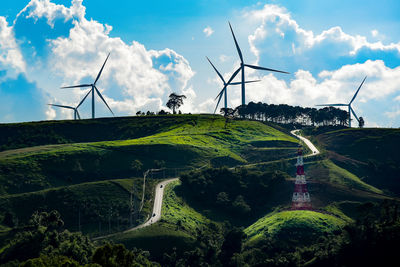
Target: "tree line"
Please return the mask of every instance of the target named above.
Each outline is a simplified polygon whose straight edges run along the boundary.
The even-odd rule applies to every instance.
[[[235,108],[221,108],[220,112],[226,116],[233,117],[240,117],[255,120],[266,121],[285,124],[300,124],[304,126],[348,126],[348,112],[334,107],[326,107],[319,109],[307,107],[293,106],[282,104],[277,105],[273,104],[268,104],[260,102],[257,103],[251,102],[248,104],[239,106]],[[362,117],[360,117],[360,127],[364,126],[364,121]]]

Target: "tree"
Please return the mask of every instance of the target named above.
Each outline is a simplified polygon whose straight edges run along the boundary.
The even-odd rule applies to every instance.
[[[143,164],[140,160],[136,159],[137,160],[132,161],[131,165],[131,169],[135,172],[136,175],[140,173],[141,172],[143,168]]]
[[[183,99],[186,99],[186,96],[184,95],[178,95],[174,93],[172,93],[169,95],[169,99],[166,105],[168,108],[172,109],[174,115],[175,113],[176,115],[176,109],[179,109],[180,106],[183,105]]]
[[[365,122],[363,118],[364,117],[359,117],[359,128],[363,128],[365,123]]]
[[[103,246],[98,248],[97,248],[92,257],[92,262],[101,266],[117,267],[140,266],[154,266],[157,265],[149,260],[149,252],[140,250],[135,248],[131,251],[125,248],[123,244],[119,244],[113,245],[108,243]]]

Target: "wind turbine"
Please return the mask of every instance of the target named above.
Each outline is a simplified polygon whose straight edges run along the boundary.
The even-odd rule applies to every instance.
[[[224,86],[225,86],[224,93],[224,104],[225,112],[227,109],[227,86],[230,85],[238,85],[242,83],[240,82],[232,82],[229,84],[227,84],[225,80],[221,74],[214,65],[208,57],[206,57],[207,59],[222,81]],[[252,81],[247,81],[244,83],[251,83],[261,81],[259,80],[256,80]],[[216,107],[215,106],[214,115],[218,107],[219,101]]]
[[[63,105],[53,104],[49,104],[47,105],[58,107],[69,109],[75,110],[74,111],[74,120],[81,119],[80,115],[79,114],[78,109],[79,105],[76,107],[69,106]]]
[[[349,123],[348,121],[349,127],[350,129],[351,127],[351,112],[359,123],[360,122],[359,119],[351,106],[352,103],[355,99],[360,89],[365,81],[367,77],[366,75],[359,87],[351,100],[348,104],[327,104],[315,105],[318,106],[347,106],[348,108],[349,118],[348,116]]]
[[[90,92],[92,95],[92,119],[96,118],[95,117],[95,101],[94,94],[95,96],[95,91],[102,100],[113,115],[114,117],[114,114],[110,107],[109,107],[107,103],[99,91],[96,86],[96,84],[100,77],[104,67],[109,57],[110,53],[109,53],[93,84],[85,84],[77,85],[73,86],[61,87],[62,89],[71,88],[91,87],[91,89],[89,91],[78,106],[80,106],[89,94]]]
[[[242,101],[242,105],[245,105],[245,67],[246,67],[258,70],[263,70],[277,72],[281,73],[290,74],[290,73],[283,71],[276,70],[268,68],[252,65],[246,64],[244,63],[243,56],[235,36],[231,25],[229,21],[229,26],[234,40],[239,57],[241,61],[240,66],[232,75],[231,77],[226,84],[217,97],[218,98],[219,97],[218,103],[217,106],[219,104],[220,100],[225,89],[227,87],[240,71],[241,71],[241,87]]]

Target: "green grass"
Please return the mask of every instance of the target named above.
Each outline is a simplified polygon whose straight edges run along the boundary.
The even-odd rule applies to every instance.
[[[170,184],[165,188],[163,205],[162,210],[162,216],[161,223],[167,226],[188,233],[186,234],[195,235],[198,229],[206,227],[210,220],[205,217],[201,214],[196,211],[192,208],[181,198],[177,196],[175,190],[180,184],[179,180]]]
[[[115,243],[122,243],[129,249],[136,247],[144,250],[149,251],[152,257],[161,258],[164,253],[169,253],[173,252],[173,248],[176,248],[178,253],[181,252],[192,249],[194,246],[195,241],[192,236],[184,232],[177,230],[172,229],[162,224],[157,223],[150,226],[126,233],[117,235],[112,237],[111,241]]]
[[[274,212],[267,215],[248,227],[244,231],[248,237],[247,242],[254,244],[263,237],[268,237],[268,236],[282,240],[292,240],[300,242],[307,242],[317,237],[326,233],[332,233],[342,228],[346,223],[346,221],[338,217],[314,211],[283,211],[281,212]]]
[[[356,189],[372,192],[378,194],[383,194],[382,190],[376,188],[364,182],[358,177],[345,169],[338,166],[329,160],[323,160],[321,161],[315,162],[312,164],[310,164],[309,171],[314,179],[326,181],[334,184],[346,186],[346,187]]]
[[[210,163],[217,166],[243,164],[253,160],[261,161],[275,160],[281,157],[291,154],[290,149],[281,149],[275,145],[281,143],[286,148],[288,144],[296,144],[296,139],[260,122],[235,120],[225,124],[224,118],[218,116],[198,115],[191,116],[178,116],[165,119],[176,118],[175,124],[168,125],[157,131],[148,131],[150,135],[134,139],[73,144],[53,145],[25,148],[0,152],[0,182],[1,186],[0,194],[10,194],[35,191],[56,186],[63,186],[99,180],[105,180],[109,177],[128,177],[133,175],[131,165],[134,160],[142,161],[144,170],[157,167],[156,161],[163,162],[168,168],[199,167]],[[252,146],[257,143],[269,143],[271,149],[260,151],[260,147]],[[153,121],[155,128],[158,124],[154,121],[160,119],[149,117],[147,121]]]

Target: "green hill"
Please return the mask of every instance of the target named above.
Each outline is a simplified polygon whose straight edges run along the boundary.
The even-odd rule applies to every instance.
[[[303,244],[305,245],[316,240],[319,236],[332,233],[341,229],[346,223],[344,220],[335,216],[313,211],[284,211],[280,212],[274,212],[267,215],[257,221],[245,229],[245,232],[247,236],[247,242],[253,245],[263,237],[270,237],[293,244]]]
[[[162,167],[175,168],[191,168],[211,164],[216,166],[241,164],[250,161],[264,161],[277,159],[286,154],[294,151],[297,140],[263,123],[247,121],[231,121],[225,124],[225,119],[219,116],[197,115],[167,116],[166,119],[172,123],[163,128],[158,128],[160,117],[149,117],[144,125],[151,122],[158,133],[153,132],[149,135],[135,139],[55,145],[47,145],[9,150],[0,152],[0,181],[1,189],[0,194],[21,193],[85,182],[110,179],[110,177],[121,178],[129,177],[136,174],[132,168],[132,162],[139,159],[143,170]],[[57,121],[59,128],[70,126],[74,129],[80,126],[85,130],[86,124],[67,122],[63,125]],[[258,156],[254,159],[246,157],[253,149]],[[140,117],[131,119],[136,124],[144,119]],[[104,130],[95,129],[99,131],[108,131],[107,126]],[[21,124],[23,131],[26,125]],[[268,149],[259,151],[263,147]],[[38,127],[43,127],[39,122]]]
[[[82,232],[94,234],[103,233],[127,227],[130,196],[129,191],[133,180],[139,190],[135,194],[139,200],[142,179],[133,179],[130,177],[140,177],[146,169],[167,167],[170,172],[166,175],[170,177],[178,174],[185,169],[203,166],[215,166],[244,164],[252,162],[275,160],[295,152],[297,144],[296,139],[274,128],[260,122],[240,120],[226,120],[222,116],[204,115],[177,115],[175,116],[154,116],[74,121],[58,121],[9,124],[0,125],[1,131],[2,148],[14,148],[0,152],[0,221],[8,214],[22,225],[36,209],[46,211],[57,209],[65,220],[66,226],[72,230],[78,230],[78,220],[80,215]],[[151,199],[156,181],[149,177],[146,189],[146,204],[136,223],[143,220],[150,214]],[[164,178],[165,174],[157,178]]]
[[[315,136],[315,140],[327,151],[327,156],[337,165],[358,176],[362,181],[375,187],[396,193],[398,196],[400,193],[400,157],[396,155],[400,152],[400,129],[345,129],[343,130],[329,131]]]

